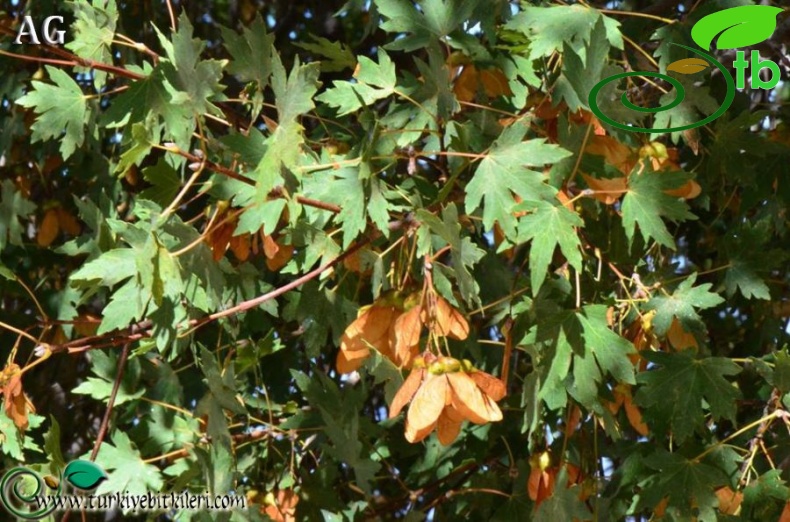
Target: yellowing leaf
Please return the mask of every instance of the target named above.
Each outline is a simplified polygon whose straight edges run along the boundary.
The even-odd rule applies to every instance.
[[[50,245],[57,236],[60,226],[59,228],[57,213],[55,208],[51,208],[45,213],[37,232],[37,242],[39,246],[46,247]]]
[[[668,195],[685,199],[691,199],[695,198],[700,195],[701,191],[700,185],[693,180],[690,180],[679,188],[672,190],[667,190],[664,192]]]
[[[5,371],[11,370],[12,375],[3,388],[5,413],[13,422],[17,428],[24,431],[29,427],[28,417],[28,400],[24,393],[21,378],[22,375],[17,365],[13,365]]]
[[[643,436],[648,436],[649,432],[649,428],[643,421],[641,412],[637,406],[633,403],[630,392],[624,398],[623,405],[629,422],[634,429],[638,433]]]
[[[291,489],[278,491],[273,503],[265,507],[264,512],[267,515],[275,522],[296,522],[295,514],[297,505],[299,501],[298,495]]]
[[[456,79],[453,86],[453,91],[456,97],[459,101],[466,102],[472,101],[475,97],[478,84],[478,77],[476,69],[474,65],[470,64],[465,66],[460,74]]]
[[[72,236],[78,236],[81,232],[81,226],[75,217],[68,211],[62,207],[58,207],[56,210],[60,227],[63,231]]]
[[[279,270],[289,262],[293,255],[294,249],[293,245],[286,245],[281,243],[281,241],[275,241],[269,236],[264,236],[264,252],[266,256],[266,264],[268,269],[275,272]]]
[[[564,434],[567,440],[569,439],[578,427],[581,421],[581,410],[578,405],[574,404],[571,408],[570,412],[568,416],[567,422],[564,428]]]
[[[251,247],[251,236],[248,232],[244,234],[232,237],[229,243],[229,247],[239,261],[244,262],[249,258]]]
[[[348,351],[341,349],[338,353],[336,360],[336,368],[339,374],[345,374],[353,372],[360,368],[364,361],[369,355],[369,350]]]
[[[512,92],[509,86],[507,78],[501,70],[496,68],[482,69],[479,74],[480,80],[483,86],[484,91],[489,98],[493,98],[501,96],[511,96]]]
[[[667,338],[672,346],[677,350],[680,351],[690,348],[698,348],[698,344],[694,335],[684,330],[679,320],[675,316],[667,333]]]
[[[636,161],[636,155],[630,148],[609,136],[592,135],[589,139],[584,153],[602,156],[607,163],[615,167],[624,174],[628,174],[632,169]]]
[[[588,185],[593,191],[593,197],[599,201],[607,205],[612,205],[619,200],[620,197],[627,192],[627,182],[625,177],[621,177],[609,179],[603,178],[594,178],[583,173],[582,175]]]
[[[718,509],[722,514],[729,515],[736,515],[743,500],[743,493],[739,491],[734,491],[727,485],[716,490],[716,495],[719,501]]]
[[[219,261],[224,255],[228,248],[236,226],[236,221],[232,220],[213,229],[208,235],[206,239],[212,251],[214,261]],[[220,219],[222,215],[217,218]]]
[[[546,499],[552,495],[554,488],[556,471],[554,469],[542,470],[538,467],[534,467],[531,471],[528,481],[528,496],[536,503],[536,507]]]

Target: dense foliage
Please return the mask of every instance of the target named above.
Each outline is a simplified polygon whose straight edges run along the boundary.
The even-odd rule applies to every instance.
[[[687,90],[683,104],[654,116],[623,109],[619,93],[644,108],[666,103],[673,87],[649,77],[613,82],[600,95],[601,109],[622,121],[657,129],[697,121],[716,111],[727,93],[722,71],[668,67],[689,56],[692,26],[703,16],[749,0],[568,2],[481,0],[266,1],[183,2],[72,1],[6,2],[0,17],[0,238],[0,449],[6,469],[22,464],[57,477],[72,458],[94,459],[110,475],[97,492],[232,491],[249,499],[248,509],[230,514],[174,513],[178,520],[623,520],[790,520],[790,457],[789,252],[790,130],[785,124],[788,87],[740,90],[724,115],[704,127],[666,134],[630,133],[599,122],[590,112],[588,93],[603,78],[626,71],[673,71]],[[68,23],[65,45],[13,43],[26,14],[36,21],[61,13]],[[781,13],[772,37],[750,48],[777,62],[786,80],[790,18]],[[733,75],[733,50],[712,51]]]

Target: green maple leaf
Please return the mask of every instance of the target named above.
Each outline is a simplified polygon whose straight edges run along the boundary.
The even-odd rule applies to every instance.
[[[147,157],[150,152],[152,147],[152,142],[156,139],[150,134],[150,130],[144,123],[134,123],[131,127],[131,139],[126,150],[121,156],[115,168],[115,172],[121,175],[125,174],[132,165],[138,165]]]
[[[589,94],[593,87],[601,80],[611,45],[607,39],[606,27],[603,19],[599,18],[590,36],[589,41],[583,53],[576,53],[568,43],[563,44],[563,76],[558,81],[555,92],[564,98],[572,112],[582,108],[589,111],[588,100]]]
[[[656,315],[652,322],[657,335],[665,335],[670,328],[673,318],[677,317],[684,329],[689,332],[704,334],[705,326],[696,310],[712,308],[722,303],[724,299],[719,295],[710,291],[711,284],[707,283],[694,287],[697,275],[695,272],[682,282],[671,295],[655,295],[646,305],[646,310],[656,310]]]
[[[581,243],[575,228],[584,226],[584,222],[579,215],[560,203],[554,204],[543,201],[538,202],[525,202],[515,207],[516,210],[525,210],[530,212],[519,220],[518,243],[532,241],[529,258],[530,262],[530,273],[533,295],[536,295],[544,281],[556,247],[560,247],[569,264],[578,271],[582,271]]]
[[[181,268],[178,259],[169,252],[160,241],[156,235],[152,234],[151,248],[155,249],[152,256],[145,260],[151,264],[153,271],[153,283],[150,288],[154,303],[159,307],[165,298],[174,303],[179,301],[184,288],[184,283],[181,276]]]
[[[237,235],[248,233],[254,234],[263,229],[264,234],[269,235],[273,233],[277,225],[283,210],[287,202],[283,199],[276,199],[259,203],[251,207],[241,215],[238,225],[233,235]]]
[[[714,357],[700,358],[694,356],[690,349],[679,353],[642,352],[642,356],[661,367],[638,374],[638,380],[642,385],[635,397],[636,403],[647,408],[644,412],[645,419],[653,430],[659,433],[664,433],[671,429],[673,436],[681,443],[690,437],[696,429],[702,429],[705,421],[703,402],[705,400],[714,419],[726,418],[734,421],[736,410],[736,402],[742,395],[725,377],[738,374],[742,369],[727,358]]]
[[[633,345],[610,329],[606,319],[606,305],[588,305],[578,312],[566,310],[537,310],[538,324],[529,331],[522,344],[548,343],[548,349],[541,351],[540,373],[543,384],[539,394],[550,409],[556,409],[564,406],[567,400],[566,390],[570,392],[582,405],[591,410],[602,410],[598,396],[598,389],[608,374],[618,381],[631,384],[635,383],[634,368],[627,355],[635,351]]]
[[[605,16],[595,9],[575,5],[573,6],[526,7],[506,24],[505,28],[523,33],[530,38],[529,60],[534,60],[562,50],[566,42],[573,51],[581,56],[586,42],[590,42],[590,36],[599,19],[603,19],[607,39],[610,45],[618,49],[623,49],[623,41],[619,29],[619,23],[613,19]]]
[[[695,75],[680,75],[677,79],[685,88],[685,98],[681,104],[669,110],[660,112],[656,116],[652,128],[668,128],[684,126],[696,122],[713,113],[720,107],[720,103],[711,96],[709,87],[701,87],[693,84],[700,79]],[[660,97],[660,105],[667,105],[675,99],[676,95],[674,89]],[[681,131],[673,134],[673,142],[677,143],[678,138],[682,135]]]
[[[347,248],[358,235],[366,229],[369,218],[385,236],[389,236],[388,222],[391,205],[384,195],[384,185],[378,178],[365,178],[365,172],[370,172],[369,165],[364,163],[360,166],[343,168],[329,172],[317,172],[303,178],[303,191],[310,197],[340,206],[341,210],[334,219],[342,224],[343,236],[343,248]]]
[[[724,243],[724,249],[729,260],[729,267],[726,272],[724,282],[726,289],[727,296],[732,297],[738,290],[747,299],[753,298],[770,300],[770,290],[759,273],[767,274],[788,255],[778,249],[773,249],[769,247],[771,236],[770,226],[765,221],[752,225],[746,224],[728,233]]]
[[[5,412],[0,412],[0,436],[3,442],[0,446],[0,452],[8,456],[18,462],[26,462],[25,454],[30,455],[29,451],[40,453],[41,449],[33,437],[27,435],[23,431],[18,429],[14,422]],[[29,423],[28,429],[33,430],[40,426],[46,418],[32,413],[27,414]]]
[[[235,373],[232,361],[226,368],[221,368],[217,362],[215,355],[203,347],[201,347],[201,368],[205,376],[205,381],[209,388],[214,398],[223,408],[238,414],[243,415],[247,413],[245,408],[238,399],[235,384]]]
[[[359,234],[364,231],[367,226],[368,206],[365,193],[366,180],[360,179],[359,168],[343,168],[331,173],[323,172],[319,173],[320,179],[311,175],[308,187],[318,200],[339,205],[341,210],[335,218],[341,225],[343,233],[343,249],[347,248]]]
[[[32,81],[33,89],[15,103],[28,108],[33,108],[38,116],[32,127],[32,143],[53,138],[60,138],[60,151],[65,159],[71,156],[78,146],[82,145],[85,136],[84,129],[87,111],[86,98],[78,84],[65,72],[51,66],[45,66],[50,78],[56,84],[52,85],[37,81]]]
[[[634,367],[628,355],[636,351],[633,344],[613,331],[609,326],[607,320],[607,305],[587,305],[576,316],[582,327],[582,336],[585,350],[582,355],[576,351],[574,361],[574,372],[577,389],[592,382],[601,383],[605,374],[608,373],[618,381],[631,384],[635,384]],[[590,354],[594,356],[597,367],[593,363]]]
[[[303,43],[295,42],[296,46],[326,58],[320,62],[322,72],[338,72],[348,68],[353,69],[357,63],[357,60],[349,47],[342,42],[334,42],[322,37],[310,35],[315,43]]]
[[[101,447],[95,462],[105,470],[110,471],[108,479],[102,482],[94,494],[98,495],[122,492],[134,495],[145,495],[148,491],[157,492],[162,489],[164,482],[157,467],[144,462],[138,450],[132,446],[132,442],[127,434],[121,431],[116,431],[112,437],[112,443],[105,442]]]
[[[652,510],[663,498],[668,497],[668,512],[674,512],[679,519],[687,520],[694,519],[713,522],[717,520],[717,507],[719,502],[715,492],[718,487],[729,483],[728,477],[720,468],[687,458],[677,453],[670,453],[661,449],[644,459],[644,463],[658,472],[645,483],[639,504]]]
[[[87,395],[98,401],[106,401],[111,396],[114,385],[114,380],[109,380],[93,377],[89,377],[70,391],[73,393]],[[115,404],[119,405],[141,398],[145,393],[145,389],[141,388],[134,391],[134,386],[128,386],[125,379],[124,384],[118,390]]]
[[[357,482],[363,490],[370,491],[375,472],[381,467],[381,463],[372,460],[360,441],[361,422],[360,413],[366,394],[364,389],[345,388],[341,391],[334,382],[322,373],[317,373],[310,377],[296,370],[290,371],[299,389],[319,411],[324,424],[322,431],[332,444],[325,444],[325,450],[335,458],[344,462],[354,470]]]
[[[535,139],[523,141],[528,127],[520,122],[506,128],[495,142],[486,156],[480,163],[473,177],[466,187],[466,203],[467,212],[471,213],[482,206],[484,228],[491,230],[495,222],[499,224],[508,239],[512,241],[517,240],[516,227],[516,218],[512,215],[517,204],[514,194],[525,200],[551,199],[554,195],[554,190],[545,183],[546,178],[542,171],[526,168],[529,166],[538,167],[559,161],[572,154],[556,145],[545,143],[545,139]]]
[[[308,357],[318,357],[319,353],[327,345],[327,336],[331,334],[331,339],[337,341],[348,325],[356,316],[356,308],[353,303],[336,292],[322,288],[315,282],[310,282],[303,286],[300,292],[290,292],[286,298],[288,302],[283,311],[283,317],[288,320],[297,322],[304,332],[303,336]]]
[[[12,181],[5,179],[0,186],[0,253],[8,243],[20,246],[22,245],[22,235],[24,230],[18,218],[25,218],[36,210],[36,206],[23,196],[21,192],[17,191]]]
[[[273,51],[272,58],[273,73],[271,80],[279,119],[277,127],[267,141],[268,148],[255,170],[258,196],[262,201],[268,194],[282,179],[281,169],[292,169],[299,161],[304,141],[303,130],[298,121],[298,117],[314,108],[313,97],[321,84],[318,80],[320,69],[317,63],[301,65],[297,57],[290,74],[286,75],[285,69],[277,53]]]
[[[44,452],[47,456],[47,459],[49,464],[48,468],[49,472],[54,474],[66,466],[66,462],[62,452],[61,439],[61,428],[54,416],[50,415],[49,419],[50,423],[48,431],[43,435],[44,443]]]
[[[452,251],[452,267],[461,295],[469,305],[479,300],[479,287],[476,279],[472,276],[470,269],[482,259],[485,253],[472,242],[470,238],[461,236],[462,227],[459,222],[458,211],[455,204],[451,203],[443,209],[441,220],[436,216],[421,208],[417,213],[418,218],[425,228],[421,228],[421,236],[426,229],[436,234],[450,246]],[[419,255],[425,255],[431,244],[427,242],[427,247],[420,249]],[[424,234],[425,239],[430,240],[430,234]]]
[[[215,114],[221,114],[220,110],[208,100],[225,89],[219,81],[222,76],[222,70],[226,62],[217,60],[200,60],[200,54],[206,45],[205,41],[198,38],[192,38],[193,28],[186,14],[182,13],[179,19],[177,32],[172,35],[172,42],[167,41],[161,33],[159,33],[160,42],[165,50],[168,60],[163,64],[166,75],[170,81],[171,85],[178,89],[179,93],[172,93],[171,102],[183,104],[195,115],[211,112]]]
[[[130,248],[119,248],[105,252],[99,257],[85,264],[78,270],[71,274],[70,280],[74,285],[88,287],[98,285],[110,287],[137,274],[136,261],[139,252]]]
[[[142,170],[144,179],[153,186],[142,191],[140,195],[143,198],[148,199],[164,207],[174,200],[181,188],[181,180],[176,170],[164,161],[164,159],[160,159],[156,165],[147,167]]]
[[[72,39],[64,46],[68,49],[72,50],[77,56],[102,63],[112,63],[112,55],[110,49],[114,38],[118,17],[117,5],[114,0],[90,3],[84,2],[68,2],[69,6],[74,10],[75,20],[71,27],[73,32]],[[107,73],[99,70],[93,70],[94,80],[94,85],[98,91],[104,86]]]
[[[130,280],[121,286],[113,293],[111,298],[104,308],[102,321],[97,331],[98,335],[111,331],[129,326],[133,322],[142,319],[145,309],[150,297],[146,291],[140,286],[136,280]]]
[[[279,117],[278,126],[287,125],[295,121],[299,116],[308,112],[315,108],[313,97],[321,84],[318,80],[320,72],[319,64],[301,64],[297,58],[290,74],[286,77],[284,68],[278,54],[274,52],[273,57],[273,65],[272,86],[275,96],[275,101]]]
[[[235,75],[243,82],[255,82],[258,89],[262,90],[268,83],[272,68],[271,58],[273,50],[274,34],[268,33],[264,22],[258,13],[250,27],[244,27],[241,35],[225,27],[221,27],[222,40],[224,45],[233,59],[228,66],[228,72]]]
[[[411,51],[428,46],[432,42],[447,36],[457,29],[463,21],[467,20],[477,6],[478,2],[469,0],[424,0],[419,4],[420,10],[415,7],[414,3],[408,0],[374,0],[380,14],[387,19],[380,27],[385,31],[393,33],[407,33],[404,37],[397,39],[385,46],[389,49],[394,50]]]
[[[194,130],[194,115],[188,106],[182,103],[183,99],[167,77],[165,69],[169,65],[161,62],[146,78],[136,81],[123,93],[113,99],[110,108],[102,117],[103,123],[109,127],[128,125],[141,124],[140,135],[154,134],[158,138],[161,133],[156,126],[151,126],[148,122],[149,115],[153,114],[161,118],[164,124],[165,135],[183,148],[187,148]]]
[[[622,202],[623,225],[629,240],[632,245],[637,223],[641,234],[645,240],[654,239],[661,245],[674,249],[675,243],[662,218],[662,216],[674,221],[693,220],[697,218],[689,211],[687,203],[680,198],[668,195],[664,191],[678,188],[692,178],[691,174],[684,172],[655,172],[647,163],[640,162],[628,178],[628,191]],[[641,173],[636,169],[644,169]]]
[[[320,94],[316,99],[323,102],[332,107],[337,107],[339,115],[345,115],[355,111],[376,101],[387,97],[395,92],[396,78],[395,65],[384,50],[378,49],[378,63],[364,56],[359,56],[359,70],[354,74],[356,82],[344,81],[333,81],[333,87]]]
[[[741,515],[743,520],[778,520],[786,504],[790,490],[782,478],[780,469],[772,469],[761,475],[743,490],[743,501]]]
[[[658,46],[654,54],[658,59],[659,67],[661,71],[666,71],[666,67],[670,64],[681,59],[688,57],[688,51],[674,44],[680,44],[688,46],[696,46],[690,36],[689,26],[685,23],[679,23],[665,25],[656,30],[649,38],[658,42]]]

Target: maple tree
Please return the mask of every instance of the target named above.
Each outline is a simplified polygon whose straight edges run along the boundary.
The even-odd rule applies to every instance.
[[[790,233],[790,132],[785,121],[789,88],[739,90],[726,113],[698,129],[651,134],[623,131],[597,119],[587,97],[601,79],[628,71],[666,72],[687,88],[684,103],[655,115],[627,112],[619,97],[648,108],[668,103],[674,87],[655,78],[631,76],[600,91],[601,109],[618,120],[654,129],[682,126],[715,113],[727,95],[722,72],[673,44],[690,45],[692,26],[704,16],[749,0],[630,2],[508,2],[504,0],[238,1],[178,3],[77,0],[7,3],[0,13],[0,323],[0,448],[5,469],[24,465],[53,480],[73,458],[94,460],[109,474],[96,493],[197,491],[246,496],[248,509],[221,514],[178,512],[177,520],[674,520],[790,520],[790,353]],[[38,20],[64,13],[68,24],[66,45],[13,43],[24,14]],[[790,17],[780,13],[772,36],[755,48],[779,64],[786,79]],[[731,73],[735,54],[712,50]]]

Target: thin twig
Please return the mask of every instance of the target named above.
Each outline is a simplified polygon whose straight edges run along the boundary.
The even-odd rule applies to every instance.
[[[131,343],[126,343],[121,352],[117,367],[117,373],[110,396],[108,400],[107,407],[99,429],[94,447],[91,453],[90,460],[95,461],[102,443],[107,433],[111,416],[116,398],[121,384],[129,354]]]
[[[266,294],[241,303],[233,307],[207,316],[200,319],[191,319],[188,324],[193,330],[199,328],[212,321],[247,311],[284,294],[319,276],[368,244],[373,239],[368,237],[361,240],[334,259],[324,264],[293,281]],[[125,331],[116,331],[74,340],[60,345],[51,345],[51,353],[57,353],[67,351],[72,354],[110,346],[115,346],[151,336],[152,320],[145,320],[131,326]],[[414,221],[410,214],[403,219],[390,222],[388,228],[392,231],[405,227],[413,226]]]
[[[118,370],[109,399],[107,404],[107,408],[101,423],[95,444],[90,456],[90,461],[95,461],[102,443],[107,433],[110,419],[119,388],[123,377],[131,343],[126,343],[121,353],[118,363]],[[61,518],[61,522],[68,522],[70,514],[70,510],[66,510]]]

